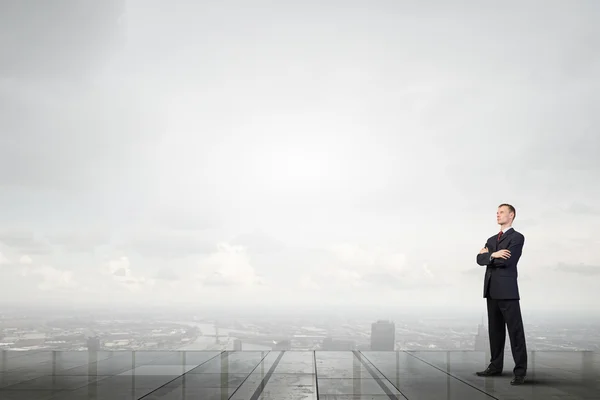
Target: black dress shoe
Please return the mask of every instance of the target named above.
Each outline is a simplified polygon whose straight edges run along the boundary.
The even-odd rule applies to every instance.
[[[514,378],[510,381],[511,385],[520,385],[524,383],[525,381],[525,376],[514,376]]]
[[[485,377],[490,376],[494,376],[501,375],[502,371],[499,371],[494,369],[490,367],[486,368],[486,370],[477,372],[476,371],[476,375]]]

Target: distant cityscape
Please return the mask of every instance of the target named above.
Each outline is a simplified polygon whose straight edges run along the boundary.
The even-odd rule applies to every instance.
[[[255,317],[251,319],[205,318],[198,315],[180,315],[172,319],[163,316],[151,318],[129,317],[109,318],[105,316],[54,317],[16,313],[0,313],[0,350],[22,351],[33,350],[75,351],[164,350],[367,350],[383,351],[404,350],[466,350],[489,351],[489,343],[486,321],[482,318],[479,323],[460,319],[452,320],[419,319],[401,320],[326,319],[310,322],[306,319],[290,318],[268,319]],[[596,326],[584,323],[578,324],[525,324],[528,350],[546,351],[551,350],[600,350],[600,329]],[[507,348],[511,344],[507,336]]]

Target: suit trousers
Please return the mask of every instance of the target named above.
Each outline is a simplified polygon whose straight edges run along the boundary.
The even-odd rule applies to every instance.
[[[515,364],[513,372],[517,376],[525,376],[527,368],[527,353],[524,329],[522,319],[519,300],[514,300],[494,299],[487,297],[488,323],[488,327],[490,343],[491,357],[490,364],[496,370],[503,371],[504,353],[507,327],[510,340],[512,353]]]

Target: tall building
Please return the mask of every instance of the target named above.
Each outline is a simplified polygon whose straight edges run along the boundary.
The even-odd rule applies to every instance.
[[[474,350],[477,351],[481,351],[485,352],[490,351],[489,335],[487,329],[484,327],[483,320],[482,323],[478,325],[478,331],[475,337],[475,341]]]
[[[390,321],[379,320],[372,324],[371,333],[371,350],[376,351],[395,351],[395,324]]]
[[[235,339],[233,343],[234,347],[234,351],[241,351],[242,349],[242,341],[239,339]]]
[[[88,351],[95,352],[99,351],[100,349],[100,339],[96,336],[92,337],[88,337],[87,340],[87,345]]]

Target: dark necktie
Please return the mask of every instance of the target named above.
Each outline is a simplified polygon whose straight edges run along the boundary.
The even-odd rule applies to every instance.
[[[497,238],[497,241],[500,241],[501,237],[502,237],[503,233],[504,232],[500,231]]]

